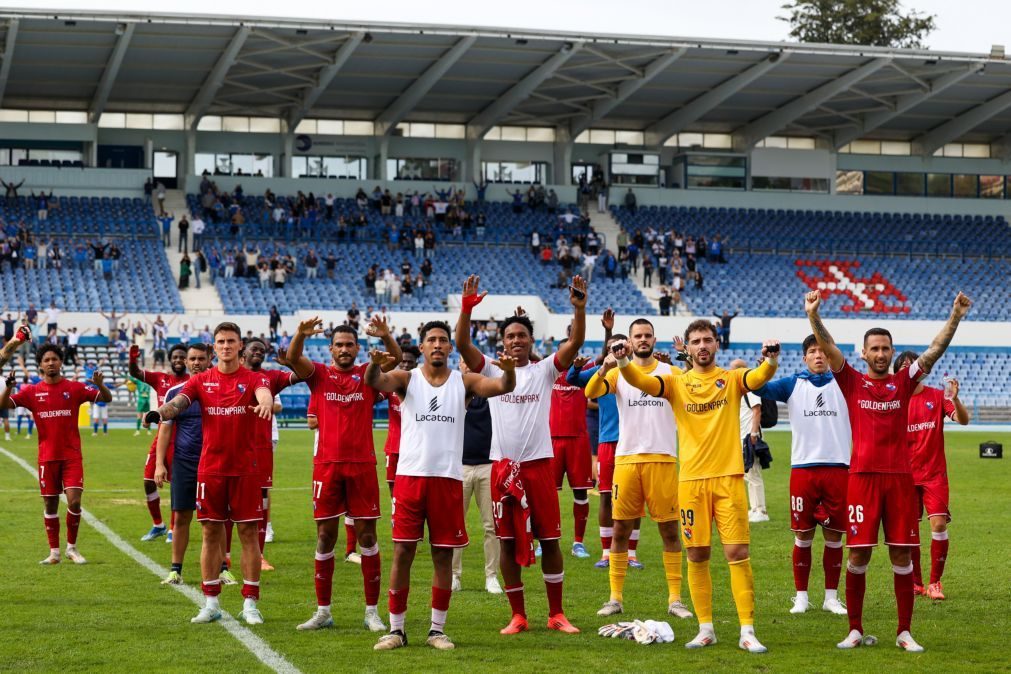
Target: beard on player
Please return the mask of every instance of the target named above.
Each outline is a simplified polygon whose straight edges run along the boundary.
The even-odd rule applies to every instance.
[[[187,371],[186,356],[186,349],[180,348],[174,348],[170,355],[170,368],[175,376],[181,376]]]
[[[882,377],[888,374],[894,357],[894,349],[891,338],[887,336],[874,334],[865,337],[862,356],[868,365],[868,369],[874,374]]]
[[[647,359],[651,357],[654,351],[655,345],[655,340],[641,340],[633,343],[633,353],[638,358]]]

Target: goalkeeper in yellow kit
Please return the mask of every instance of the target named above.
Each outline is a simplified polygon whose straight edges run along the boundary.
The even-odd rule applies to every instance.
[[[624,341],[611,345],[623,378],[631,385],[651,395],[668,399],[676,417],[680,453],[679,500],[682,535],[688,558],[687,582],[700,625],[699,635],[686,644],[686,648],[701,648],[717,642],[712,615],[712,584],[709,567],[713,521],[718,529],[730,570],[731,585],[741,627],[739,647],[753,653],[766,652],[754,633],[754,586],[749,554],[750,539],[742,447],[739,437],[739,412],[742,393],[759,388],[771,380],[778,367],[779,341],[765,341],[762,351],[763,362],[754,369],[725,370],[716,365],[715,358],[719,345],[715,325],[705,320],[696,320],[687,327],[683,338],[693,368],[683,374],[650,375],[630,366],[629,349]]]

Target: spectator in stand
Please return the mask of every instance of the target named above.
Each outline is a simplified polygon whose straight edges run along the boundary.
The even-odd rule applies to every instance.
[[[163,245],[167,248],[171,246],[171,227],[174,220],[174,215],[170,213],[168,214],[163,213],[156,217],[161,225],[161,232]]]
[[[629,188],[626,193],[624,199],[624,206],[630,213],[635,214],[637,209],[637,201],[636,197],[631,188]]]
[[[390,301],[390,297],[387,291],[387,281],[385,276],[378,276],[373,280],[374,293],[377,300],[384,303],[388,303]]]
[[[13,181],[9,182],[9,183],[0,178],[0,184],[5,190],[6,200],[8,207],[15,207],[17,203],[17,190],[25,183],[25,178],[15,185]]]
[[[194,214],[190,227],[192,234],[192,247],[194,251],[200,251],[203,245],[203,238],[206,227],[206,223],[198,214]]]
[[[327,274],[327,279],[334,279],[335,275],[335,271],[337,263],[337,259],[334,253],[332,251],[327,254],[325,263]]]
[[[190,225],[185,213],[181,218],[178,224],[178,229],[179,237],[177,249],[178,253],[188,254],[189,250],[189,245],[188,236]]]
[[[558,211],[560,201],[557,193],[553,189],[549,190],[545,201],[547,213],[553,216]]]
[[[357,302],[352,302],[351,307],[347,310],[345,324],[353,329],[357,332],[359,330],[361,313],[357,306]]]
[[[644,257],[642,268],[643,266],[643,283],[644,287],[652,287],[653,264],[651,256],[648,255]]]
[[[391,272],[391,276],[387,280],[387,294],[388,292],[391,304],[399,304],[401,295],[401,283],[399,277]]]
[[[694,258],[697,254],[696,240],[692,236],[688,236],[685,242],[685,253],[686,257],[690,257]]]
[[[605,250],[603,256],[603,266],[606,278],[610,279],[614,279],[620,263],[618,261],[610,250]]]
[[[704,288],[704,278],[702,272],[696,272],[695,279],[695,289],[698,291],[702,291]]]
[[[32,190],[30,197],[30,202],[35,206],[37,222],[41,223],[48,220],[49,202],[52,197],[52,189],[49,195],[46,195],[43,189],[37,196]]]
[[[661,286],[660,290],[659,305],[660,316],[669,316],[671,312],[672,296],[670,290],[665,286]]]
[[[154,185],[151,177],[148,177],[145,182],[143,188],[146,203],[151,204],[154,189]]]
[[[725,350],[729,349],[731,344],[730,335],[731,321],[739,315],[740,308],[731,315],[725,310],[723,311],[722,315],[716,314],[713,315],[719,320],[718,327],[722,327],[721,348]]]
[[[163,215],[165,213],[164,206],[167,191],[165,185],[160,181],[158,181],[154,190],[157,201],[158,209],[158,213]]]
[[[432,275],[434,270],[433,265],[431,259],[425,259],[422,263],[420,269],[427,282]]]
[[[607,213],[607,201],[608,189],[601,175],[599,181],[595,179],[594,183],[597,196],[597,213]]]
[[[535,257],[539,255],[541,246],[540,235],[536,230],[531,233],[530,243],[531,251]]]
[[[276,269],[273,270],[273,276],[274,288],[283,289],[287,281],[288,271],[285,265],[279,264]]]
[[[188,255],[184,254],[180,262],[179,284],[178,285],[179,289],[188,289],[189,285],[189,278],[191,274],[192,266],[191,261]]]
[[[313,279],[317,278],[318,273],[319,259],[315,252],[315,250],[310,248],[304,259],[304,263],[306,270],[306,279]]]
[[[523,213],[524,192],[517,190],[514,192],[505,189],[506,193],[512,198],[512,212],[515,214],[519,214]]]
[[[197,289],[201,288],[201,274],[206,272],[208,268],[208,262],[202,251],[198,251],[193,259],[192,272],[195,283]]]
[[[269,311],[269,323],[270,341],[273,342],[277,339],[278,330],[281,326],[282,320],[280,313],[276,305],[272,305]]]
[[[63,312],[63,311],[56,306],[54,300],[51,300],[50,304],[44,315],[46,326],[46,332],[49,333],[55,330],[58,330],[58,321]]]
[[[694,254],[688,254],[687,259],[686,257],[685,267],[687,271],[687,280],[694,280],[695,276],[697,272],[697,262],[696,258]]]
[[[423,299],[426,295],[425,290],[427,283],[423,274],[419,272],[415,276],[413,280],[414,294]]]
[[[122,250],[114,243],[109,246],[109,252],[107,256],[111,263],[111,268],[112,272],[117,272],[119,268],[119,264],[122,256]]]
[[[426,258],[435,258],[436,242],[436,237],[433,229],[429,226],[426,230],[424,237],[424,250]]]
[[[94,258],[94,267],[95,271],[101,273],[103,269],[102,261],[106,255],[110,244],[100,242],[88,244],[88,247],[92,250]]]
[[[587,283],[591,282],[597,259],[597,255],[592,254],[588,254],[582,257],[582,274]]]
[[[365,281],[366,293],[375,296],[379,296],[379,290],[377,286],[378,278],[377,269],[377,265],[373,264],[367,271],[365,277]]]

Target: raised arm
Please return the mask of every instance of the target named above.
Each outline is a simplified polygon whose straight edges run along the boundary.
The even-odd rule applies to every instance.
[[[9,409],[15,408],[16,406],[11,397],[13,391],[16,384],[16,378],[13,372],[11,372],[6,379],[2,393],[0,393],[0,408]]]
[[[384,372],[389,372],[393,370],[398,366],[402,359],[402,351],[399,345],[392,335],[389,327],[385,318],[378,313],[372,316],[369,324],[366,329],[366,334],[375,337],[379,337],[383,343],[387,353],[387,358],[380,366]]]
[[[845,363],[845,358],[842,352],[836,345],[824,324],[819,314],[819,309],[821,301],[821,293],[817,290],[808,292],[805,298],[805,309],[812,329],[820,348],[828,360],[832,372],[838,372]]]
[[[297,375],[301,379],[305,380],[311,377],[314,371],[314,366],[311,360],[303,355],[304,339],[323,333],[322,325],[323,321],[317,317],[313,318],[300,322],[291,341],[287,350],[287,357],[288,365]]]
[[[600,367],[595,370],[594,374],[590,376],[584,386],[584,394],[588,399],[592,400],[614,392],[608,379],[608,373],[617,367],[617,361],[613,353],[608,353]]]
[[[578,275],[573,277],[570,287],[570,302],[574,309],[569,339],[559,347],[556,356],[557,362],[563,369],[567,369],[578,354],[585,340],[585,309],[587,301],[587,285],[584,279]]]
[[[99,391],[98,401],[107,403],[111,402],[113,397],[111,391],[104,383],[104,376],[101,370],[96,370],[92,376],[91,382]]]
[[[630,385],[655,397],[660,397],[664,392],[664,385],[660,377],[646,374],[636,367],[630,367],[631,363],[628,356],[631,351],[626,342],[622,341],[615,343],[612,347],[612,356],[616,359],[620,374]]]
[[[953,397],[951,401],[954,407],[954,420],[961,425],[968,425],[971,418],[970,413],[959,397],[960,386],[957,379],[952,379],[953,391]]]
[[[607,354],[607,345],[613,334],[613,330],[615,318],[615,314],[612,308],[608,307],[604,311],[602,315],[601,322],[604,329],[604,338],[601,355],[601,359],[606,358]]]
[[[128,368],[130,376],[137,380],[144,381],[144,370],[139,366],[140,348],[138,345],[132,345],[129,350],[129,361]]]
[[[919,356],[918,361],[919,366],[922,371],[928,373],[932,370],[933,366],[945,351],[950,343],[962,318],[966,315],[972,304],[971,300],[960,291],[954,301],[951,313],[945,324],[927,349]]]
[[[8,341],[0,351],[0,369],[7,364],[20,346],[27,342],[31,341],[32,337],[30,329],[26,326],[20,326],[16,332],[14,337]]]
[[[589,376],[584,379],[580,376],[583,372],[585,365],[589,362],[589,358],[582,356],[578,356],[574,361],[566,373],[566,381],[571,384],[583,387],[589,379]],[[592,370],[595,372],[597,367]]]
[[[464,374],[464,381],[468,395],[490,398],[508,393],[514,390],[516,382],[515,377],[515,360],[509,356],[503,356],[493,363],[502,370],[502,375],[494,378],[472,373]]]
[[[470,335],[471,331],[471,312],[487,295],[487,291],[479,293],[479,276],[471,275],[465,280],[462,297],[461,313],[457,322],[454,335],[457,349],[468,368],[475,372],[479,372],[483,366],[484,356],[480,350],[472,343]]]
[[[399,370],[388,371],[384,369],[386,363],[392,359],[389,353],[375,349],[370,352],[370,362],[365,372],[365,384],[374,389],[389,393],[395,392],[399,394],[405,394],[409,383],[410,375],[409,371]]]
[[[763,359],[759,366],[746,372],[743,377],[743,382],[745,386],[749,391],[753,391],[765,385],[771,381],[778,367],[778,359],[780,352],[780,343],[776,340],[766,340],[763,345],[761,354]]]

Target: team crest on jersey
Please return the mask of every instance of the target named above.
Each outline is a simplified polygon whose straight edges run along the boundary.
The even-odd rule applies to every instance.
[[[693,535],[692,530],[690,526],[684,526],[683,529],[683,535],[686,540],[692,540]]]
[[[360,382],[361,381],[361,377],[360,376],[356,374],[352,374],[351,377],[352,380],[356,382]]]
[[[851,525],[850,528],[850,534],[848,535],[855,536],[856,536],[858,532],[858,527],[855,525]]]
[[[885,388],[890,391],[895,391],[897,387],[896,387],[894,383],[889,382],[885,384]]]
[[[63,391],[65,392],[62,392],[63,397],[65,400],[69,400],[71,396],[69,392],[67,391]]]
[[[717,388],[722,390],[725,386],[725,381],[722,379],[718,379],[714,382]]]
[[[932,410],[934,409],[934,405],[931,401],[927,401],[926,404],[926,406],[928,410]]]
[[[245,393],[246,389],[246,385],[239,383],[241,384],[237,384],[237,388],[240,393]]]

